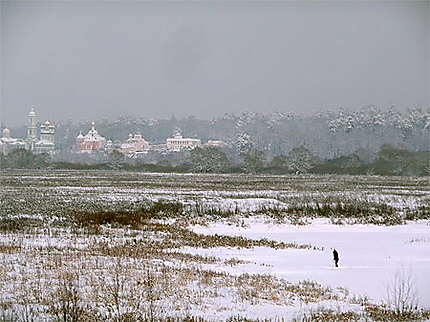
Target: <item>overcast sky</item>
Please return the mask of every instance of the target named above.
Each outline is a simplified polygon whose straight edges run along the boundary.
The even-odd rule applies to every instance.
[[[1,125],[26,124],[29,107],[35,105],[39,120],[115,119],[118,115],[151,118],[185,117],[191,115],[208,120],[228,112],[238,114],[245,110],[267,113],[275,111],[292,111],[304,114],[322,109],[355,108],[371,105],[386,107],[395,105],[401,108],[429,105],[429,1],[399,1],[255,2],[203,2],[53,1],[45,2],[1,1]]]

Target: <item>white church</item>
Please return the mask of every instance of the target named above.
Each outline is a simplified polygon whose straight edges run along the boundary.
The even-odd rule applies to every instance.
[[[4,128],[2,132],[2,136],[0,139],[0,153],[6,155],[17,149],[23,149],[32,151],[36,153],[52,153],[55,149],[55,125],[48,121],[40,125],[40,139],[37,138],[37,119],[34,106],[32,106],[28,115],[27,136],[25,140],[17,138],[12,138],[9,128]]]
[[[7,155],[13,151],[17,149],[26,149],[26,142],[22,139],[16,138],[12,138],[11,135],[10,131],[8,128],[4,128],[2,132],[2,136],[0,139],[0,154],[5,155]]]
[[[50,121],[46,121],[46,122],[40,125],[40,139],[37,138],[37,120],[34,106],[32,106],[30,110],[28,118],[27,137],[26,141],[28,150],[33,151],[37,153],[50,153],[55,150],[55,126]]]

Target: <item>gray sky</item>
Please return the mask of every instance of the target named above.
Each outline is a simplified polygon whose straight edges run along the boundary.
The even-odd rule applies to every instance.
[[[226,112],[237,113],[247,110],[268,113],[276,110],[306,113],[321,109],[354,108],[372,105],[384,107],[395,105],[401,108],[429,105],[429,1],[374,1],[252,2],[153,2],[51,1],[47,2],[1,1],[1,123],[5,125],[26,124],[29,107],[34,104],[40,120],[113,119],[120,115],[150,118],[183,117],[191,115],[205,119],[221,116]]]

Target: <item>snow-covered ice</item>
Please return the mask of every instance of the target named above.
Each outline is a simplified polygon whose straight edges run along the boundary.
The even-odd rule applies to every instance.
[[[206,234],[216,234],[239,235],[253,239],[266,238],[278,241],[291,242],[296,242],[300,244],[309,244],[319,247],[324,247],[324,251],[296,249],[287,249],[277,250],[265,248],[243,249],[234,249],[218,248],[205,250],[197,249],[187,251],[224,258],[237,258],[254,264],[244,264],[230,269],[229,273],[257,272],[273,274],[293,282],[304,280],[313,280],[326,286],[347,288],[352,294],[365,295],[377,302],[382,301],[386,297],[387,288],[392,282],[396,273],[402,271],[412,277],[417,291],[420,307],[430,307],[430,226],[427,221],[413,222],[401,226],[347,225],[333,225],[324,220],[316,220],[311,225],[301,226],[296,226],[285,224],[268,224],[261,220],[248,219],[247,227],[239,227],[225,223],[214,223],[207,226],[195,226],[194,231]],[[336,248],[340,256],[340,268],[334,268],[331,248]]]

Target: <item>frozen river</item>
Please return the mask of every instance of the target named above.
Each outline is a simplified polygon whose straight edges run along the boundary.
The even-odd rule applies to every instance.
[[[327,286],[347,288],[352,294],[365,295],[378,303],[386,297],[387,288],[394,283],[395,274],[403,274],[410,277],[417,292],[419,304],[423,307],[430,307],[430,225],[426,222],[411,223],[399,226],[347,225],[332,225],[321,220],[307,226],[277,225],[258,222],[251,222],[247,228],[231,226],[224,224],[213,224],[208,227],[195,227],[196,231],[207,234],[217,234],[240,235],[255,239],[266,237],[273,240],[303,244],[309,244],[320,247],[324,247],[324,251],[288,249],[278,250],[264,248],[246,249],[226,249],[220,248],[203,251],[205,253],[223,258],[235,257],[255,264],[244,265],[232,269],[229,273],[257,272],[274,274],[283,277],[292,282],[309,279]],[[332,259],[332,247],[336,248],[340,255],[339,268],[335,268]]]

